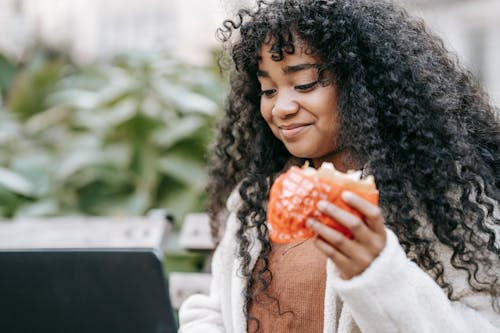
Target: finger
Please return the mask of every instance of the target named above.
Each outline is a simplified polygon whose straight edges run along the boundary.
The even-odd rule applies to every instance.
[[[348,267],[351,260],[346,256],[342,253],[336,249],[327,242],[320,237],[316,237],[314,242],[318,249],[322,251],[325,255],[332,259],[337,266],[342,267]]]
[[[313,219],[309,219],[307,224],[310,228],[313,231],[321,238],[343,254],[345,256],[356,261],[366,264],[370,262],[371,255],[369,251],[362,246],[356,242],[346,237],[341,233],[332,228],[325,225]]]
[[[352,234],[354,238],[362,242],[369,240],[371,236],[370,231],[363,220],[357,216],[352,214],[330,202],[326,201],[320,201],[317,206],[320,211],[332,217],[339,223],[349,229]]]
[[[366,224],[375,232],[381,234],[385,234],[384,219],[380,207],[377,206],[371,203],[359,196],[353,193],[345,190],[342,194],[342,200],[349,205],[360,212],[365,218]]]
[[[314,243],[318,249],[331,259],[339,272],[341,277],[344,279],[348,279],[355,275],[358,268],[351,260],[329,244],[319,237],[316,237]]]

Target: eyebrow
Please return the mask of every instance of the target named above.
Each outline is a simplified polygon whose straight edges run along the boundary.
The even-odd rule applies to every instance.
[[[318,64],[310,63],[304,63],[302,64],[301,64],[290,66],[285,67],[283,71],[286,74],[290,74],[305,70],[312,68],[318,68],[319,66]],[[269,77],[269,76],[268,72],[261,70],[257,70],[257,73],[256,73],[258,77]]]

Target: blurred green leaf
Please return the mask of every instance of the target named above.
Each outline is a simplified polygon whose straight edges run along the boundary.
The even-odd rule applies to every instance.
[[[176,126],[172,128],[166,128],[156,132],[152,140],[158,145],[164,148],[168,148],[180,141],[186,138],[193,136],[199,129],[207,123],[202,118],[196,117],[186,117],[176,122]]]
[[[28,196],[35,196],[35,190],[31,182],[21,175],[5,168],[0,167],[0,185],[13,192],[21,195]]]
[[[27,131],[33,134],[40,131],[45,130],[52,126],[65,121],[70,115],[70,110],[66,107],[59,105],[48,109],[38,113],[26,120],[25,127]]]
[[[24,68],[16,75],[11,88],[9,89],[7,103],[8,108],[14,112],[23,119],[27,119],[33,115],[46,109],[48,105],[47,100],[48,95],[52,92],[57,82],[62,76],[64,64],[62,59],[54,59],[48,58],[44,53],[36,53],[32,61],[28,66]]]
[[[15,67],[13,63],[3,55],[0,55],[0,92],[2,96],[3,94],[11,84],[15,76]]]
[[[191,91],[183,87],[171,83],[165,80],[157,79],[159,80],[154,81],[153,86],[158,92],[169,99],[180,112],[191,113],[200,113],[208,115],[215,115],[217,108],[217,104],[211,100],[209,98]]]
[[[1,215],[0,216],[9,216],[13,214],[16,210],[17,209],[20,202],[19,198],[15,193],[8,189],[0,185],[0,211]]]
[[[170,189],[163,198],[160,205],[162,207],[167,207],[172,208],[175,220],[180,222],[186,213],[195,211],[199,211],[201,207],[197,206],[200,201],[201,193],[198,191],[180,186],[170,187]]]
[[[55,163],[52,159],[50,154],[46,151],[40,149],[35,151],[28,151],[24,153],[20,153],[12,158],[12,164],[11,162],[12,169],[23,175],[23,177],[29,181],[35,189],[36,196],[42,198],[52,193],[55,184],[51,172]]]
[[[197,190],[203,190],[204,187],[207,181],[207,176],[205,167],[195,160],[191,160],[182,156],[174,154],[170,154],[158,160],[159,169],[168,176],[176,179]]]
[[[53,199],[46,199],[48,200],[43,200],[32,203],[26,203],[20,206],[16,211],[15,218],[29,217],[52,216],[54,216],[61,212],[57,202],[57,201]]]

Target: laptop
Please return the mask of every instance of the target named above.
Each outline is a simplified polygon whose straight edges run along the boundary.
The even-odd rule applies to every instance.
[[[30,243],[37,245],[30,248],[26,239],[34,236],[23,237],[22,246],[0,246],[0,332],[11,333],[127,333],[169,333],[178,331],[170,300],[167,280],[163,267],[161,246],[151,244],[151,239],[163,239],[164,235],[153,236],[164,232],[162,224],[129,221],[125,223],[107,223],[108,239],[114,237],[115,241],[104,244],[102,236],[92,243],[87,236],[98,230],[102,232],[103,224],[78,221],[69,229],[66,221],[60,229],[59,236],[67,235],[71,239],[67,232],[71,229],[73,234],[87,235],[85,241],[74,239],[70,243],[56,241],[54,223],[17,226],[17,230],[42,232]],[[1,236],[12,235],[13,224],[6,223],[0,230]],[[145,241],[143,237],[149,237],[149,244]]]

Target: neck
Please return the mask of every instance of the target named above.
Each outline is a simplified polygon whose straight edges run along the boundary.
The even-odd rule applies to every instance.
[[[363,166],[354,160],[351,153],[345,148],[342,148],[335,151],[328,155],[324,156],[320,158],[316,158],[312,160],[314,168],[319,168],[323,162],[328,162],[333,163],[334,167],[338,170],[342,172],[346,172],[349,170],[358,170]]]

